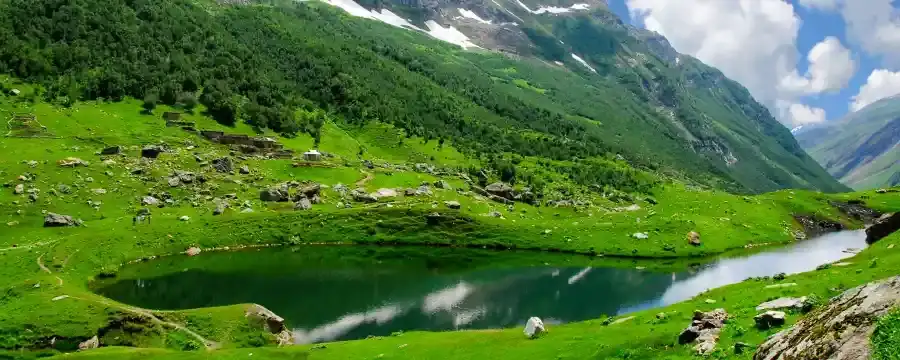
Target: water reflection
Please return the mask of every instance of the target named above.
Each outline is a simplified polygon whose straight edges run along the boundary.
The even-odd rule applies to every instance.
[[[864,233],[858,231],[831,234],[789,247],[748,256],[720,260],[696,270],[667,273],[609,267],[576,268],[550,267],[505,268],[472,270],[446,269],[431,265],[419,266],[381,265],[368,267],[310,266],[302,261],[314,254],[291,255],[277,265],[278,271],[260,271],[256,269],[210,269],[211,265],[195,268],[185,265],[185,270],[156,277],[123,280],[99,285],[97,292],[123,302],[147,308],[164,309],[185,309],[245,303],[258,303],[283,316],[294,329],[296,340],[305,343],[361,338],[371,335],[387,335],[397,331],[422,330],[447,330],[520,326],[531,316],[540,316],[547,323],[561,323],[591,319],[669,304],[688,299],[708,289],[741,281],[749,277],[808,271],[824,263],[834,262],[853,255],[843,251],[849,248],[865,248]],[[159,264],[171,268],[199,260],[178,257]],[[210,254],[202,261],[212,261],[221,257],[223,263],[236,262],[233,254]]]

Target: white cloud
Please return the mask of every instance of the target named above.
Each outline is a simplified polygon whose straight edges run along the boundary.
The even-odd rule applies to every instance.
[[[892,5],[893,0],[854,0],[852,1],[842,1],[841,13],[847,25],[847,33],[850,40],[859,44],[861,48],[870,54],[883,57],[887,66],[900,66],[900,11]]]
[[[861,87],[858,94],[852,98],[851,111],[857,111],[881,99],[900,94],[900,72],[894,72],[883,69],[876,69],[870,75],[867,80],[866,84]]]
[[[803,104],[795,103],[789,106],[788,109],[789,115],[792,123],[796,125],[802,125],[822,122],[826,120],[826,113],[824,109],[820,108],[812,107]]]
[[[818,9],[827,11],[836,9],[841,1],[839,0],[799,0],[798,3],[802,6],[810,8]]]
[[[779,90],[792,94],[805,95],[839,91],[847,85],[856,71],[856,63],[850,50],[844,47],[837,37],[827,37],[812,48],[807,57],[809,64],[807,74],[801,77],[796,71],[783,78],[779,85]]]

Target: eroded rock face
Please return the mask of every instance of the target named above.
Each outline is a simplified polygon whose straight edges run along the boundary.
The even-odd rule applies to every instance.
[[[293,344],[293,336],[285,325],[285,321],[284,319],[261,305],[253,304],[247,308],[245,315],[248,319],[251,325],[264,327],[269,332],[276,335],[276,338],[279,346],[288,345]]]
[[[873,225],[866,229],[867,238],[866,239],[867,243],[872,244],[893,233],[900,230],[900,213],[895,213],[895,214],[888,216],[887,215],[877,220]]]
[[[721,331],[728,319],[728,313],[723,309],[717,309],[709,312],[696,311],[693,317],[691,325],[681,332],[678,339],[679,344],[685,344],[696,343],[694,350],[701,355],[706,355],[714,350]]]
[[[830,304],[812,313],[792,327],[769,338],[756,352],[753,360],[864,360],[870,358],[869,340],[878,319],[887,314],[894,307],[900,304],[900,276],[869,284],[849,290],[832,300]]]

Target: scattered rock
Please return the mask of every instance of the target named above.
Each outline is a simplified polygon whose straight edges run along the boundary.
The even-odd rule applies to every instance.
[[[450,184],[447,181],[443,180],[438,180],[433,183],[433,185],[436,189],[440,189],[447,190],[452,188]]]
[[[213,215],[216,216],[221,215],[225,212],[229,205],[225,202],[220,202],[216,204],[216,206],[213,211]]]
[[[44,220],[44,227],[61,227],[76,226],[77,222],[70,216],[66,215],[62,215],[54,213],[47,213]]]
[[[184,222],[189,221],[190,221],[190,217],[188,216],[181,216],[179,219],[179,220]]]
[[[649,237],[649,235],[645,233],[642,233],[638,232],[640,233],[635,233],[631,236],[637,239],[648,239]]]
[[[499,182],[488,185],[483,189],[489,194],[509,200],[514,200],[515,196],[514,190],[512,186],[506,183],[502,182]]]
[[[310,200],[306,197],[302,197],[296,202],[294,206],[294,210],[309,210],[312,208],[312,204]]]
[[[199,247],[189,247],[185,252],[186,255],[191,256],[195,256],[199,255],[202,251]]]
[[[734,353],[737,354],[742,354],[747,349],[751,348],[753,347],[749,344],[742,342],[738,342],[734,344]]]
[[[260,325],[264,325],[269,332],[273,334],[276,334],[286,330],[284,319],[261,305],[253,304],[246,311],[245,316],[252,322],[254,322]]]
[[[63,184],[59,184],[57,188],[57,190],[61,193],[65,194],[69,194],[71,192],[71,188],[67,185]]]
[[[537,317],[530,317],[525,325],[524,332],[525,336],[529,339],[534,339],[539,337],[541,333],[547,332],[541,319]]]
[[[756,311],[771,310],[792,309],[801,310],[805,307],[807,302],[808,298],[804,296],[805,297],[795,298],[787,297],[781,298],[763,303],[756,307]]]
[[[723,309],[718,309],[708,312],[695,311],[691,324],[680,334],[678,340],[679,344],[685,344],[696,343],[694,350],[701,355],[706,355],[714,350],[718,340],[718,336],[728,319],[728,313]]]
[[[866,229],[867,238],[866,239],[867,243],[872,244],[897,231],[900,230],[900,213],[894,213],[896,214],[882,216],[871,226]]]
[[[103,155],[115,155],[120,154],[122,150],[120,146],[111,146],[105,148],[101,150],[100,154]]]
[[[93,336],[93,337],[85,341],[78,344],[78,347],[79,351],[87,350],[96,349],[100,346],[100,344],[98,336]]]
[[[78,158],[73,157],[69,157],[58,161],[57,163],[59,166],[68,167],[87,166],[90,164]]]
[[[233,160],[229,157],[224,157],[222,158],[216,159],[212,161],[212,165],[215,170],[222,173],[233,173]]]
[[[754,318],[757,328],[764,330],[774,327],[778,327],[785,324],[785,318],[786,314],[782,311],[778,311],[770,310],[756,316]]]
[[[190,184],[197,180],[197,176],[193,173],[184,171],[176,170],[173,174],[172,178],[176,178],[179,182],[186,184]]]
[[[700,234],[699,233],[695,231],[691,231],[687,236],[690,244],[694,246],[700,246],[701,244]]]
[[[107,193],[107,190],[102,188],[94,188],[96,189],[92,189],[93,194],[102,195]]]
[[[398,195],[397,191],[393,189],[385,188],[381,188],[371,195],[377,198],[390,198],[397,197]]]
[[[802,226],[806,234],[810,236],[816,236],[828,233],[844,230],[843,224],[834,221],[823,219],[819,219],[814,216],[806,215],[795,215],[794,217],[798,223]]]
[[[358,202],[373,203],[378,201],[377,197],[371,195],[367,193],[361,189],[355,189],[352,194],[353,199]]]
[[[431,196],[432,192],[429,186],[427,185],[420,185],[416,190],[416,195],[419,196]]]
[[[447,208],[454,209],[459,209],[461,208],[461,204],[457,201],[445,201],[444,203]]]
[[[19,184],[15,186],[14,190],[14,194],[19,195],[23,194],[25,191],[24,185],[23,184]]]
[[[176,177],[172,177],[168,179],[167,182],[170,187],[177,187],[181,185],[181,181]]]
[[[776,284],[768,285],[765,287],[766,289],[781,288],[797,286],[797,283],[783,283],[779,284]]]
[[[249,174],[251,173],[249,167],[245,165],[244,165],[239,168],[239,173],[242,174]]]
[[[157,206],[160,204],[160,200],[152,196],[146,196],[142,198],[141,203],[144,206]]]
[[[150,145],[143,148],[141,152],[141,156],[145,158],[156,159],[162,153],[166,152],[166,149],[164,147],[156,145]]]
[[[289,201],[289,194],[287,186],[281,185],[282,186],[272,187],[265,189],[260,192],[260,200],[266,202],[285,202]]]

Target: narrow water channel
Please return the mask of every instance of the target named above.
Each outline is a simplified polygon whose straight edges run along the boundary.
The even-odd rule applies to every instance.
[[[673,266],[676,270],[666,272],[642,270],[634,266],[608,265],[598,262],[576,267],[548,266],[519,258],[503,259],[507,255],[449,249],[378,251],[329,247],[306,247],[248,252],[204,254],[196,257],[172,257],[128,267],[116,278],[94,283],[95,291],[110,298],[140,307],[164,310],[186,309],[256,302],[284,317],[293,329],[298,343],[309,343],[364,338],[370,335],[383,336],[399,331],[500,328],[520,326],[531,316],[538,316],[550,323],[562,323],[592,319],[671,304],[688,299],[706,290],[742,281],[747,278],[805,271],[852,256],[852,250],[866,247],[863,231],[843,231],[756,254],[719,259],[698,267]]]

